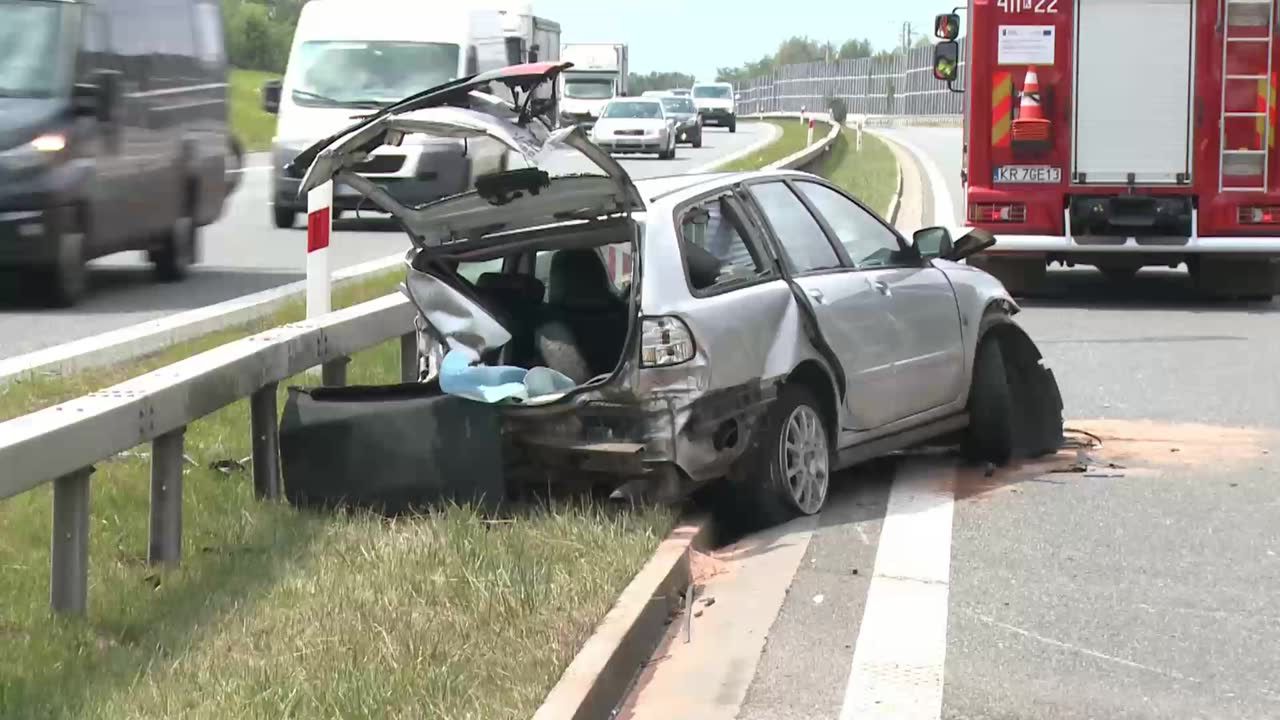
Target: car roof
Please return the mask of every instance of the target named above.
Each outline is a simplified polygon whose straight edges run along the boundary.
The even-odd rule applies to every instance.
[[[766,178],[813,177],[808,173],[799,171],[778,169],[734,172],[711,172],[653,177],[634,180],[636,188],[649,204],[649,209],[653,210],[653,205],[665,202],[682,202],[689,196],[715,190],[720,187],[728,187],[743,181]]]

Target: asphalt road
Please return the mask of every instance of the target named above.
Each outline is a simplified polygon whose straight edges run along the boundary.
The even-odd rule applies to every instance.
[[[1192,297],[1181,272],[1144,272],[1128,287],[1114,288],[1093,271],[1054,272],[1051,298],[1025,302],[1019,320],[1037,342],[1059,378],[1070,426],[1100,435],[1104,443],[1081,458],[1075,452],[987,475],[944,456],[893,459],[847,472],[834,486],[830,505],[811,527],[793,526],[785,544],[774,534],[750,537],[715,554],[723,567],[700,577],[701,592],[715,603],[697,605],[691,643],[669,642],[660,651],[668,655],[632,702],[637,718],[665,702],[708,707],[696,717],[785,720],[796,718],[1062,719],[1067,718],[1278,718],[1280,706],[1280,506],[1273,479],[1280,476],[1280,377],[1271,366],[1280,353],[1280,304],[1213,304]],[[937,164],[960,209],[958,130],[894,130]],[[779,606],[759,610],[754,599],[767,591],[737,592],[734,583],[784,547],[798,559],[783,570],[769,569],[786,596]],[[733,645],[704,631],[715,613],[732,614],[735,625],[768,633],[762,650],[732,654]],[[705,676],[676,685],[661,677],[666,664]],[[691,670],[681,654],[696,653],[701,636],[706,670]],[[943,559],[940,579],[921,568],[929,557]]]
[[[178,312],[204,306],[300,280],[304,277],[306,236],[301,221],[295,230],[277,230],[271,225],[268,206],[269,178],[262,155],[249,157],[241,185],[229,200],[220,221],[202,231],[202,262],[185,282],[169,285],[153,282],[143,253],[123,253],[91,262],[91,294],[79,307],[58,311],[37,306],[19,294],[12,277],[0,278],[0,358],[10,357]],[[662,161],[645,156],[621,160],[626,170],[637,178],[683,173],[760,141],[770,132],[765,125],[743,122],[735,135],[718,128],[708,128],[702,149],[680,146],[676,160]],[[408,241],[400,232],[376,217],[338,221],[331,245],[331,264],[336,269],[405,251]]]

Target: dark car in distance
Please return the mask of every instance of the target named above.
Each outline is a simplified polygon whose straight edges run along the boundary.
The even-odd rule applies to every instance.
[[[227,61],[219,0],[0,0],[0,270],[16,270],[55,305],[73,305],[87,290],[86,261],[126,250],[146,250],[161,281],[181,280],[197,256],[198,229],[218,219],[228,191]]]

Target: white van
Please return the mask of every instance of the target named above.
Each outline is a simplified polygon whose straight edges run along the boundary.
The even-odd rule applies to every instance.
[[[559,25],[533,16],[528,3],[497,0],[435,4],[412,0],[311,0],[302,8],[283,81],[264,88],[264,108],[279,115],[272,151],[273,180],[270,200],[274,226],[288,229],[306,209],[306,198],[297,194],[301,178],[287,176],[283,169],[301,150],[351,124],[356,119],[393,102],[456,78],[531,60],[555,60],[559,53]],[[379,148],[356,170],[384,187],[399,202],[416,205],[467,190],[475,176],[499,170],[506,152],[486,143],[472,146],[451,139],[427,139],[411,144]],[[335,187],[334,213],[356,209],[377,210],[353,190],[341,185]]]
[[[717,125],[728,128],[731,133],[736,131],[736,121],[737,117],[736,96],[733,85],[726,82],[696,83],[690,92],[699,113],[703,120],[704,125]]]

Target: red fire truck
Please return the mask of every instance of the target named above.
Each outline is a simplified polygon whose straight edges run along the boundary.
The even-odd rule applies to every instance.
[[[1094,265],[1114,279],[1127,280],[1143,266],[1188,266],[1197,287],[1216,294],[1257,300],[1280,293],[1280,167],[1276,152],[1278,16],[1275,0],[969,0],[964,58],[959,51],[961,9],[937,17],[934,75],[966,95],[964,175],[967,223],[992,231],[999,239],[980,261],[1015,293],[1032,292],[1052,263]]]

